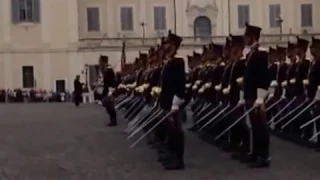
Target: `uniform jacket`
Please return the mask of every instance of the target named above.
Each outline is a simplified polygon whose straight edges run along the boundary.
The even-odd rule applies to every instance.
[[[161,91],[159,99],[159,103],[161,108],[166,110],[170,110],[171,109],[173,97],[176,96],[181,99],[185,99],[185,86],[186,82],[185,69],[185,65],[183,60],[173,59],[174,60],[169,60],[164,66],[162,70],[161,79]]]

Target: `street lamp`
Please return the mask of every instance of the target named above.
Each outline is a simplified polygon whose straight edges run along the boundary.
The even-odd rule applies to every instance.
[[[282,36],[283,32],[281,31],[283,31],[282,26],[283,21],[284,21],[281,17],[280,15],[277,19],[276,17],[276,20],[279,26],[280,30],[280,40],[282,40]]]

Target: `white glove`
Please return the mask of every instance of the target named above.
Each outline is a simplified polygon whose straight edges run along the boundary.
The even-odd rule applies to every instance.
[[[180,106],[184,103],[184,99],[180,99],[179,97],[175,96],[173,98],[172,104],[171,111],[175,111],[179,110]]]
[[[320,100],[320,86],[318,86],[317,91],[315,96],[315,100]]]
[[[264,102],[265,97],[268,95],[268,91],[264,89],[258,88],[257,91],[257,98],[255,102],[255,105],[258,106],[262,105]]]
[[[240,105],[241,105],[245,104],[244,93],[241,89],[240,93],[240,97],[238,103]]]

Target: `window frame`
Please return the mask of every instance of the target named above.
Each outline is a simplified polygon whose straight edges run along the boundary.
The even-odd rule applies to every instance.
[[[100,16],[100,7],[96,6],[95,7],[91,6],[93,7],[87,7],[86,10],[87,27],[87,32],[99,32],[101,31]],[[91,18],[89,18],[90,14],[89,16],[90,11],[88,10],[92,10],[91,12]],[[89,23],[90,20],[96,20],[94,21],[93,21]],[[96,16],[98,17],[92,17],[93,16],[97,15]],[[95,24],[96,22],[96,26]],[[97,14],[94,14],[95,13]]]

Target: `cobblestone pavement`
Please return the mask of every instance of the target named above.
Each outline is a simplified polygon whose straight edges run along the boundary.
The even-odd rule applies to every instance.
[[[77,109],[71,104],[52,104],[14,104],[0,105],[0,180],[163,180],[268,180],[320,180],[320,153],[273,138],[272,145],[273,162],[270,169],[256,170],[251,170],[239,163],[231,160],[228,155],[202,141],[193,134],[187,133],[186,162],[187,167],[186,171],[170,172],[165,172],[157,162],[155,152],[142,143],[133,149],[129,149],[130,142],[126,140],[126,136],[123,132],[126,123],[120,121],[120,126],[115,128],[105,128],[107,117],[103,109],[95,105],[85,105]]]

